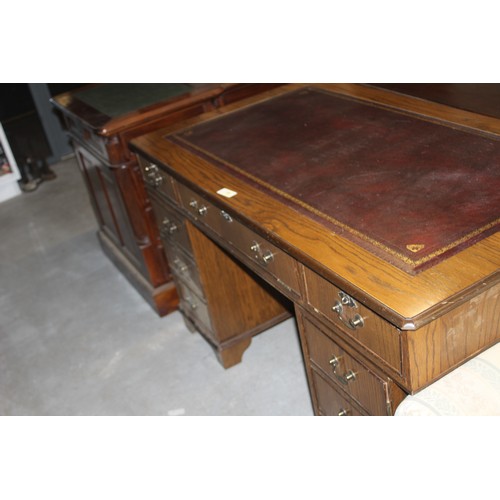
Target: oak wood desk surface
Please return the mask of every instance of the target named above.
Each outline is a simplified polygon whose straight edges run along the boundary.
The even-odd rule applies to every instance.
[[[324,90],[394,110],[403,111],[411,116],[468,131],[482,131],[500,139],[500,120],[376,88],[353,84],[291,84],[187,121],[180,125],[157,131],[133,140],[132,147],[144,152],[153,161],[158,158],[171,169],[172,174],[181,178],[193,187],[202,186],[204,192],[221,206],[236,213],[252,227],[258,227],[272,241],[319,273],[341,285],[356,298],[403,330],[413,330],[428,323],[440,315],[500,282],[500,233],[496,232],[452,256],[414,275],[404,271],[350,240],[325,228],[323,224],[285,204],[264,190],[220,168],[212,161],[203,158],[165,137],[169,134],[236,111],[248,106],[307,87]],[[231,199],[216,193],[222,188],[227,188],[239,193]]]

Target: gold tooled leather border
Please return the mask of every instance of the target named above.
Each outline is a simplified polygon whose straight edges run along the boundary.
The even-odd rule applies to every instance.
[[[223,164],[243,176],[302,207],[312,213],[330,222],[344,230],[380,249],[408,265],[414,269],[426,263],[448,251],[460,245],[500,223],[500,218],[478,229],[471,232],[459,239],[417,260],[414,260],[403,254],[393,249],[336,219],[320,211],[306,203],[275,187],[268,183],[210,152],[198,146],[176,134],[173,134],[164,138],[168,140],[171,137],[201,153]],[[185,130],[180,133],[188,132]]]

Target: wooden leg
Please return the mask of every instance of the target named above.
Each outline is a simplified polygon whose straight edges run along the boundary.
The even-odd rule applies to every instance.
[[[245,350],[249,347],[251,343],[252,337],[248,337],[243,339],[236,343],[232,344],[228,347],[219,346],[214,348],[216,354],[219,361],[226,369],[231,367],[241,362]]]

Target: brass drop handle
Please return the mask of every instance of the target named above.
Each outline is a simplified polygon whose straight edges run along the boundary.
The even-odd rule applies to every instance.
[[[186,298],[185,296],[185,300],[193,311],[194,310],[197,308],[197,304],[194,302],[193,301],[191,297],[187,296]]]
[[[188,266],[178,258],[175,258],[174,261],[175,266],[177,270],[181,273],[185,273],[188,269]]]
[[[356,374],[354,371],[350,370],[343,375],[338,374],[334,372],[335,375],[337,379],[340,383],[344,385],[348,385],[348,383],[355,380],[356,378]]]
[[[229,223],[234,221],[231,216],[231,215],[224,211],[220,211],[221,215],[225,221]]]
[[[340,321],[347,327],[352,330],[355,330],[364,327],[364,318],[359,314],[355,314],[352,318],[347,318],[344,314],[344,308],[347,308],[348,311],[350,307],[351,308],[357,308],[356,302],[348,295],[343,292],[339,292],[340,300],[336,300],[334,304],[331,309],[336,313]]]
[[[208,210],[208,208],[204,205],[199,206],[198,203],[198,201],[194,199],[193,199],[189,202],[189,206],[195,210],[200,216],[205,216]]]
[[[160,229],[160,232],[162,236],[166,236],[168,231],[168,226],[170,223],[170,219],[167,218],[169,217],[165,217],[162,221]]]
[[[162,236],[172,235],[172,234],[176,232],[178,228],[175,222],[170,221],[169,217],[165,217],[162,222],[162,227],[160,228],[160,232]]]
[[[272,251],[268,249],[262,249],[260,244],[256,241],[253,241],[250,247],[250,250],[255,253],[255,257],[258,261],[260,259],[264,265],[268,265],[270,263],[274,260],[274,255]]]
[[[156,188],[157,188],[162,184],[164,179],[163,178],[160,174],[159,174],[155,176],[153,180],[152,178],[152,185]]]
[[[340,362],[340,357],[334,356],[329,360],[329,363],[332,367],[334,374],[336,369],[339,366]]]
[[[339,320],[347,327],[351,330],[355,330],[364,326],[364,319],[359,314],[355,314],[353,318],[346,319],[342,314],[342,310],[341,308],[339,313],[337,311],[333,305],[332,310],[336,311],[337,312]]]
[[[262,259],[264,263],[266,265],[270,263],[274,260],[274,254],[269,250],[265,250],[262,254]]]
[[[341,358],[340,356],[334,356],[328,361],[332,368],[333,373],[338,381],[344,385],[346,385],[350,382],[356,380],[356,373],[352,370],[350,370],[343,375],[340,374],[336,371],[340,364]]]
[[[340,316],[341,315],[343,311],[343,307],[341,303],[337,300],[333,306],[332,305],[332,310]]]
[[[144,168],[145,174],[145,179],[148,183],[150,185],[154,187],[159,187],[163,182],[163,178],[159,172],[157,165],[153,164],[149,164]]]
[[[358,314],[357,313],[354,317],[349,320],[349,324],[352,329],[355,329],[360,328],[364,326],[364,321],[362,317]]]

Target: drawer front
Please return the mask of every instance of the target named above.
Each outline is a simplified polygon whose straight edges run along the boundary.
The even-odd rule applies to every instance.
[[[173,183],[173,178],[162,170],[155,164],[139,156],[138,160],[142,173],[145,184],[162,195],[165,196],[173,202],[175,202],[176,198]]]
[[[349,336],[377,355],[400,374],[402,370],[401,353],[401,334],[397,328],[356,301],[332,284],[307,268],[304,268],[304,273],[306,285],[307,302],[320,314]]]
[[[161,202],[156,198],[151,195],[151,201],[161,238],[167,242],[167,247],[172,244],[177,245],[182,248],[191,255],[192,251],[190,241],[184,222],[181,217],[177,214],[173,208]]]
[[[267,273],[271,275],[281,287],[293,292],[296,296],[300,295],[299,277],[295,260],[287,254],[269,242],[265,239],[235,220],[228,219],[222,224],[223,232],[222,237],[228,241],[251,261],[255,263]]]
[[[70,135],[77,140],[104,157],[104,159],[109,160],[109,157],[106,146],[106,138],[99,135],[92,129],[79,120],[68,116],[66,121]]]
[[[211,323],[208,308],[204,301],[192,290],[183,282],[179,280],[176,280],[176,286],[180,299],[180,307],[183,312],[206,334],[213,338],[214,338],[212,331]]]
[[[171,269],[175,276],[184,281],[201,296],[204,296],[202,287],[197,267],[192,258],[178,247],[174,246],[169,246],[166,250],[168,259]]]
[[[387,415],[388,386],[390,382],[379,377],[342,349],[323,332],[305,318],[303,318],[303,337],[307,345],[307,349],[311,363],[324,372],[326,376],[342,390],[346,392],[370,413],[374,415]]]
[[[248,260],[256,264],[276,281],[277,285],[298,296],[300,295],[299,277],[295,259],[290,256],[236,220],[228,213],[218,208],[185,186],[178,183],[180,197],[182,206],[187,210],[199,221],[206,225],[222,238],[226,242],[243,254]]]
[[[209,227],[219,235],[222,235],[224,218],[221,215],[221,210],[183,184],[177,183],[181,205],[185,210],[191,214],[193,218],[198,220]]]
[[[314,386],[318,408],[317,408],[318,415],[333,416],[357,416],[368,415],[364,411],[339,392],[317,373],[313,369],[312,374],[312,382]]]

